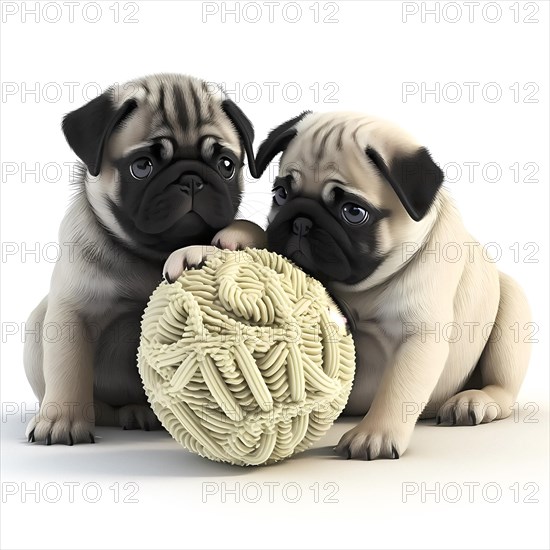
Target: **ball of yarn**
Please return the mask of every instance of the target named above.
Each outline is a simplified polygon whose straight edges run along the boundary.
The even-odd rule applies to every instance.
[[[278,461],[308,448],[325,433],[344,408],[351,390],[355,366],[354,343],[335,304],[321,284],[281,256],[264,250],[247,249],[239,252],[223,252],[208,260],[201,269],[185,271],[172,285],[164,282],[153,292],[143,316],[138,365],[148,399],[158,418],[173,437],[188,450],[210,459],[240,465],[256,465]]]

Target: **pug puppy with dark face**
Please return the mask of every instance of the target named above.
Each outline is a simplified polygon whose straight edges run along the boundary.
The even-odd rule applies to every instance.
[[[75,194],[60,229],[61,256],[53,271],[50,292],[32,313],[26,325],[39,329],[40,338],[27,338],[24,351],[25,372],[40,403],[40,411],[27,427],[28,440],[70,444],[94,441],[94,425],[118,425],[127,428],[155,429],[161,426],[147,403],[136,365],[141,315],[150,295],[160,281],[162,266],[170,252],[183,246],[219,244],[228,247],[265,244],[264,232],[256,225],[245,221],[234,221],[243,191],[243,169],[246,152],[253,175],[253,126],[241,110],[220,91],[195,78],[171,73],[147,77],[114,87],[63,119],[63,130],[68,143],[84,164]]]
[[[530,310],[520,286],[485,257],[478,242],[467,232],[447,191],[442,188],[443,174],[426,149],[398,127],[379,119],[355,113],[305,113],[276,127],[260,147],[255,161],[258,178],[277,154],[282,152],[279,174],[273,184],[273,200],[267,231],[269,249],[284,255],[325,284],[348,317],[356,346],[357,368],[353,389],[345,413],[364,416],[357,426],[343,436],[335,451],[342,456],[355,459],[398,458],[407,449],[417,418],[436,418],[438,424],[475,425],[510,416],[531,355],[528,338],[518,338],[513,326],[529,328]]]

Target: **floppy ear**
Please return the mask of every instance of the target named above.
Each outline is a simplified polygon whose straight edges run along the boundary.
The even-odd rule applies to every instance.
[[[254,136],[254,131],[252,123],[240,108],[231,99],[225,99],[221,105],[222,109],[226,115],[231,121],[235,127],[239,135],[244,147],[246,153],[251,174],[255,178],[257,179],[253,146]]]
[[[82,107],[65,115],[62,124],[62,129],[69,145],[86,166],[92,176],[97,176],[100,171],[104,146],[111,134],[132,111],[137,107],[136,99],[129,99],[120,107],[115,106],[112,97],[112,88],[105,92]]]
[[[426,147],[420,147],[413,154],[395,156],[387,162],[382,157],[373,147],[368,146],[365,152],[370,161],[375,165],[382,175],[390,184],[413,221],[419,221],[425,216],[432,204],[444,178],[444,174],[432,159]]]
[[[305,117],[311,113],[311,111],[304,111],[299,115],[283,123],[271,131],[259,147],[256,159],[256,163],[257,179],[261,176],[269,164],[277,154],[285,150],[288,145],[297,133],[296,124]]]

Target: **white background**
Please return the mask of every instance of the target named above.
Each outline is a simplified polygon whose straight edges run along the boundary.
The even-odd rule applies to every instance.
[[[544,2],[460,3],[438,2],[300,2],[301,15],[284,1],[270,8],[263,2],[107,2],[76,4],[73,15],[64,3],[3,2],[1,37],[2,121],[1,125],[2,339],[1,345],[2,453],[2,504],[1,545],[5,548],[353,547],[400,548],[548,548],[548,147],[548,4]],[[530,369],[518,400],[517,414],[505,421],[473,428],[436,428],[428,424],[418,426],[408,451],[399,461],[355,462],[333,458],[331,448],[354,421],[340,421],[314,450],[274,467],[244,470],[210,463],[185,452],[165,434],[99,429],[96,446],[50,447],[27,445],[22,434],[34,401],[22,369],[22,329],[26,316],[48,290],[58,228],[71,194],[67,164],[76,160],[59,130],[62,116],[97,95],[99,89],[145,74],[164,71],[186,73],[222,83],[255,124],[257,145],[270,128],[305,109],[363,111],[392,119],[421,140],[454,182],[448,183],[470,231],[483,243],[495,243],[487,253],[502,255],[498,265],[525,285],[538,328]],[[241,214],[263,224],[269,200],[270,175],[248,184]],[[135,502],[122,502],[136,487]],[[421,90],[438,88],[439,93],[422,96]],[[37,484],[39,495],[22,495]],[[238,8],[240,21],[224,10]],[[23,13],[39,4],[39,15]],[[271,498],[267,482],[278,483]],[[97,503],[91,503],[98,487],[102,493]],[[66,483],[77,483],[72,497]],[[297,486],[303,493],[293,504]],[[237,489],[238,498],[224,490]]]

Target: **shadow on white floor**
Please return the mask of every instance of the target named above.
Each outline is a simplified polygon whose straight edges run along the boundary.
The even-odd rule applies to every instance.
[[[2,420],[2,548],[212,548],[268,548],[298,546],[305,548],[358,547],[401,548],[543,548],[548,547],[548,408],[540,408],[534,415],[520,409],[520,414],[492,424],[473,427],[440,427],[430,420],[417,425],[409,450],[400,459],[368,462],[344,460],[334,455],[332,449],[343,433],[355,425],[357,418],[340,419],[322,440],[310,450],[273,466],[244,468],[211,462],[185,451],[165,432],[124,431],[116,428],[96,428],[96,445],[50,446],[26,443],[23,422],[17,416]]]

